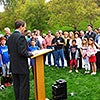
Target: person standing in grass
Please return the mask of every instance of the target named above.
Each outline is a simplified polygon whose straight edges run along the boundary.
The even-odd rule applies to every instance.
[[[95,44],[98,49],[100,49],[100,28],[98,28],[98,34],[96,36],[95,40]],[[96,60],[97,70],[99,70],[100,72],[100,50],[99,50],[96,55],[97,61]]]
[[[33,52],[40,49],[39,48],[39,47],[35,45],[37,43],[34,41],[35,40],[31,41],[31,45],[32,46],[28,47],[29,52]],[[32,71],[34,74],[34,69],[33,71],[34,67],[34,59],[32,58],[30,58],[30,66],[32,66]]]
[[[4,29],[5,35],[4,36],[6,39],[6,46],[7,44],[8,38],[9,38],[11,34],[10,29],[9,27],[5,27]]]
[[[64,36],[63,34],[64,37],[63,37],[65,41],[64,47],[64,51],[65,59],[67,61],[67,65],[69,68],[70,64],[69,61],[70,63],[69,53],[69,46],[70,48],[69,39],[69,33],[68,32],[64,32]]]
[[[1,61],[3,62],[1,62],[2,66],[2,75],[4,83],[5,88],[6,86],[10,86],[11,85],[10,82],[10,60],[8,52],[8,46],[6,44],[6,38],[5,37],[1,37],[0,40],[1,45],[0,48]]]
[[[28,58],[29,57],[33,56],[33,54],[29,52],[28,53],[28,49],[27,40],[26,40],[24,31],[26,30],[26,23],[22,20],[18,20],[16,21],[15,22],[15,30],[11,35],[8,40],[8,48],[10,56],[10,60],[11,64],[10,65],[13,77],[13,83],[15,96],[15,100],[29,100],[30,87],[29,80],[29,73]]]
[[[82,41],[79,36],[79,32],[77,30],[74,34],[74,39],[76,40],[76,44],[78,48],[79,56],[77,64],[78,63],[77,67],[78,65],[78,69],[82,69],[82,56],[80,52],[80,48],[82,47]]]
[[[48,31],[46,38],[45,36],[46,46],[47,49],[52,49],[53,48],[52,43],[52,41],[54,37],[51,32],[52,31]],[[53,57],[54,66],[56,64],[55,61],[55,56],[54,55],[55,51],[51,51],[53,52],[50,52],[46,55],[48,55],[48,66],[51,66],[52,65],[51,58],[51,54]]]
[[[97,52],[96,46],[95,46],[93,38],[89,38],[89,45],[87,51],[87,56],[89,57],[89,61],[92,68],[92,72],[91,75],[96,75],[97,68],[96,65],[96,55],[95,55]]]
[[[1,60],[2,62],[1,57],[0,55],[0,90],[6,89],[5,88],[1,81],[2,79],[2,67]]]
[[[52,42],[52,46],[54,46],[55,54],[54,52],[55,58],[55,59],[56,62],[55,62],[57,65],[58,70],[60,67],[65,68],[64,65],[64,59],[65,55],[64,57],[64,52],[63,48],[65,43],[64,39],[61,37],[58,31],[56,31],[55,38],[53,38]],[[60,64],[59,59],[61,59],[61,67]]]
[[[72,41],[72,46],[70,48],[70,55],[69,53],[70,57],[70,69],[69,73],[73,73],[72,72],[73,67],[77,68],[76,69],[77,74],[78,72],[77,62],[78,60],[79,54],[78,49],[76,44],[76,40],[74,38]]]
[[[88,39],[89,41],[89,38],[93,38],[93,40],[95,40],[96,34],[97,33],[93,31],[93,26],[92,25],[88,25],[87,29],[88,29],[86,32],[84,37]]]
[[[46,37],[47,35],[43,33],[42,38],[43,38],[42,45],[43,49],[46,49],[47,47],[46,41]],[[46,59],[47,54],[44,54],[43,56],[44,62],[45,65]]]
[[[90,65],[88,59],[87,52],[88,46],[88,42],[87,38],[83,38],[82,41],[82,46],[80,50],[81,51],[82,59],[82,68],[85,68],[85,74],[90,73]]]

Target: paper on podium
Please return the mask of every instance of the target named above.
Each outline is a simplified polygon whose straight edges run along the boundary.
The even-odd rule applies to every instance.
[[[35,55],[30,58],[35,58],[36,57],[47,53],[52,51],[52,49],[40,49],[42,50],[37,50],[32,52],[33,55]]]

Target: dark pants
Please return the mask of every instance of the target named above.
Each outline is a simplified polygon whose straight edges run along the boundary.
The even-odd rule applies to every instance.
[[[29,93],[30,89],[29,82],[29,74],[12,74],[13,76],[13,83],[15,96],[15,100],[29,100]]]
[[[64,67],[64,50],[62,49],[57,49],[59,50],[55,50],[55,58],[57,66],[58,67],[60,67],[59,59],[61,59],[61,63],[62,65],[60,66]]]
[[[100,52],[97,52],[96,57],[97,62],[96,60],[97,71],[98,70],[100,70]]]
[[[54,54],[55,52],[56,51],[51,51],[53,52],[49,52],[48,55],[48,65],[52,66],[50,65],[52,64],[51,61],[51,55],[53,55],[54,66],[55,65],[56,65],[55,61],[56,63],[55,58]],[[52,46],[47,46],[47,49],[52,49]]]
[[[79,62],[79,69],[82,69],[82,56],[80,50],[81,49],[78,49],[79,53],[79,60],[78,58]]]
[[[67,62],[67,66],[70,66],[70,60],[69,53],[69,49],[66,45],[64,48],[64,52],[65,58]]]

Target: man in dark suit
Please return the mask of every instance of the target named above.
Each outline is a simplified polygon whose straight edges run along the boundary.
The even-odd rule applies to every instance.
[[[86,32],[84,37],[88,39],[89,41],[89,38],[93,38],[93,40],[95,40],[96,34],[97,33],[93,31],[93,26],[92,25],[88,25],[88,30]]]
[[[12,33],[8,40],[8,50],[10,55],[11,69],[13,77],[13,79],[14,91],[16,100],[29,100],[29,92],[30,88],[29,83],[29,70],[28,61],[28,57],[31,57],[32,55],[32,54],[28,52],[27,46],[27,42],[25,38],[24,33],[26,27],[26,23],[25,22],[21,20],[17,20],[15,23],[15,30],[13,34]]]

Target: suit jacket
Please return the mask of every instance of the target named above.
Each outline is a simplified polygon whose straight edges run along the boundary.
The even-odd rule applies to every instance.
[[[20,31],[16,31],[12,34],[11,35],[8,40],[8,51],[10,55],[10,59],[11,65],[10,63],[12,73],[17,74],[24,74],[29,73],[28,58],[28,57],[32,56],[32,54],[28,52],[27,42],[24,35],[19,32]]]
[[[84,37],[88,39],[91,38],[93,38],[95,41],[96,34],[93,30],[90,35],[89,32],[86,33]]]

